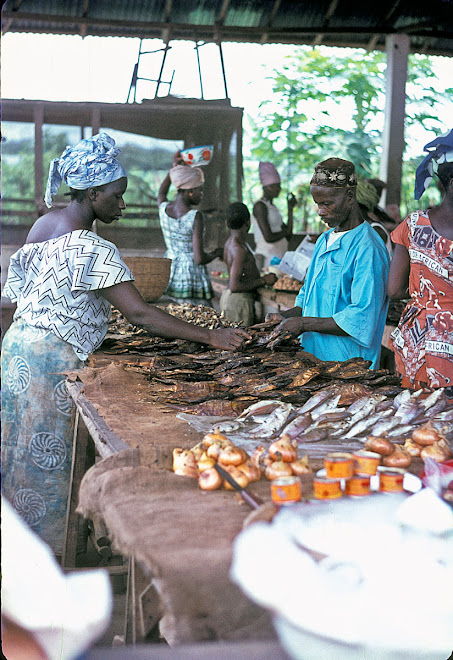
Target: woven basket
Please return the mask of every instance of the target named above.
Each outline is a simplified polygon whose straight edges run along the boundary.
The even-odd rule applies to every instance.
[[[171,264],[171,259],[155,257],[128,257],[123,259],[131,270],[135,278],[135,284],[145,300],[149,302],[157,301],[164,293],[169,281]]]

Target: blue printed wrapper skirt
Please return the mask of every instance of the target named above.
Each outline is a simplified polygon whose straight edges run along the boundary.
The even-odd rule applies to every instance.
[[[70,483],[75,412],[75,406],[66,388],[65,371],[83,368],[83,363],[76,355],[71,345],[65,342],[49,331],[35,328],[18,319],[14,321],[4,336],[2,350],[2,492],[29,526],[48,544],[57,555],[62,554],[67,502]]]

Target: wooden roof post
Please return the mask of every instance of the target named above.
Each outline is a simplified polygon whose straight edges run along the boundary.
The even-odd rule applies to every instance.
[[[393,34],[387,36],[386,41],[387,64],[386,77],[386,99],[383,136],[382,153],[380,165],[380,178],[385,181],[387,186],[384,190],[382,204],[393,204],[400,205],[401,195],[402,162],[404,147],[405,92],[407,73],[408,57],[410,45],[410,37],[405,34]]]
[[[43,214],[43,136],[44,108],[43,103],[39,102],[34,105],[33,111],[34,125],[34,193],[35,209],[37,214],[36,218]]]

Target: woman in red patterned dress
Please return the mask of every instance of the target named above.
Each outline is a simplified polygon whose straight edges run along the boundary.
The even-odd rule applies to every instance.
[[[402,376],[402,386],[414,389],[425,387],[436,388],[445,388],[448,396],[453,398],[453,161],[453,146],[444,146],[442,153],[438,158],[441,162],[436,173],[445,192],[442,202],[437,206],[424,211],[416,211],[406,218],[391,234],[395,247],[388,283],[388,296],[395,300],[411,297],[403,312],[399,325],[391,335],[397,370]],[[447,135],[453,139],[453,130]],[[433,173],[432,165],[428,175]]]

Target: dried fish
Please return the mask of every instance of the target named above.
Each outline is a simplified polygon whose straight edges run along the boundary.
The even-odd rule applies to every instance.
[[[316,408],[329,398],[334,397],[334,391],[326,389],[318,392],[314,395],[300,408],[298,412],[300,413],[310,412]]]
[[[337,408],[334,410],[325,412],[320,415],[316,419],[314,426],[318,427],[322,425],[331,424],[335,422],[341,421],[347,418],[349,414],[345,408]]]
[[[241,413],[237,419],[241,419],[245,420],[249,417],[255,418],[258,416],[263,416],[268,414],[274,411],[278,407],[282,407],[282,402],[278,400],[269,400],[265,401],[259,401],[253,404],[247,408]]]
[[[397,417],[401,420],[399,424],[407,424],[422,414],[424,410],[418,402],[412,400],[412,398],[406,402],[400,405],[395,413],[395,417]]]
[[[328,430],[324,428],[315,428],[317,429],[308,430],[302,434],[297,438],[299,446],[303,445],[306,443],[312,443],[322,441],[328,437]]]
[[[280,430],[286,421],[289,415],[294,408],[291,404],[280,404],[259,426],[251,431],[250,436],[255,437],[269,438],[271,437]]]
[[[327,399],[314,409],[311,413],[313,420],[316,420],[319,416],[328,411],[337,407],[337,405],[341,397],[341,394],[339,394]]]
[[[431,408],[443,397],[446,405],[447,401],[446,400],[446,396],[444,393],[444,388],[440,388],[435,390],[429,395],[424,400],[420,401],[420,405],[425,411]]]
[[[237,419],[236,420],[220,422],[212,426],[209,432],[212,433],[227,433],[232,432],[239,429],[243,427],[243,423]]]

